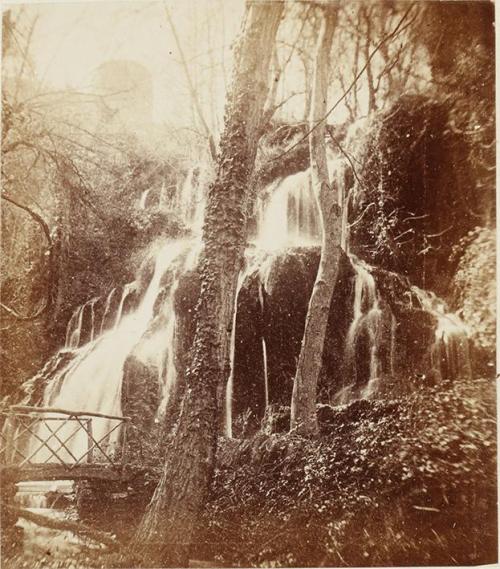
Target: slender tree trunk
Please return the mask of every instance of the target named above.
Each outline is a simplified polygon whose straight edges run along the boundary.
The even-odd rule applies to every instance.
[[[312,74],[310,68],[310,61],[307,57],[307,54],[304,54],[301,58],[304,70],[305,99],[304,110],[304,122],[310,119],[312,94],[311,93],[312,90],[311,85],[311,78]]]
[[[309,141],[312,177],[323,225],[323,239],[320,263],[313,291],[310,299],[292,397],[291,420],[291,428],[301,435],[311,435],[317,433],[316,400],[317,384],[322,365],[322,355],[332,295],[337,280],[340,255],[341,219],[337,193],[330,185],[326,158],[325,123],[321,122],[327,111],[328,71],[329,57],[336,20],[337,8],[326,6],[318,39],[314,79],[310,128],[316,127],[310,134]]]
[[[373,72],[370,60],[371,29],[372,7],[368,8],[364,5],[361,8],[363,17],[364,17],[366,26],[365,31],[364,55],[367,66],[366,70],[367,74],[368,96],[368,113],[371,113],[377,109],[376,102],[376,91],[374,83]]]
[[[233,87],[228,97],[225,127],[221,141],[215,181],[209,189],[203,231],[204,248],[200,260],[201,291],[196,310],[197,327],[194,340],[192,361],[186,376],[187,387],[176,432],[167,451],[164,472],[135,539],[135,548],[154,555],[164,564],[185,567],[199,516],[211,482],[214,466],[220,414],[223,410],[220,394],[229,375],[229,346],[237,281],[246,243],[246,211],[250,177],[253,171],[258,141],[261,135],[263,110],[268,93],[269,66],[274,42],[283,9],[282,2],[247,2],[246,8],[245,26],[235,54],[236,64]]]

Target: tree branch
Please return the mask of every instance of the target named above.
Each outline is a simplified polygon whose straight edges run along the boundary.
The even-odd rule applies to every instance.
[[[41,228],[49,245],[47,249],[49,256],[49,268],[52,267],[52,262],[53,242],[49,226],[43,218],[37,213],[27,206],[21,204],[3,192],[1,198],[11,204],[27,213]],[[33,313],[28,315],[24,315],[0,302],[0,307],[12,316],[18,320],[27,321],[34,320],[38,318],[49,308],[51,299],[50,288],[52,285],[51,279],[48,279],[48,289],[46,299],[42,306]]]
[[[415,5],[414,1],[405,12],[392,32],[383,37],[381,41],[377,45],[375,49],[371,52],[364,65],[358,73],[346,91],[341,96],[324,116],[300,139],[281,154],[269,160],[277,160],[308,138],[311,133],[322,125],[344,99],[356,85],[358,80],[365,71],[376,53],[377,53],[384,43],[397,36],[402,30],[402,25]]]
[[[210,155],[215,162],[217,153],[214,138],[206,122],[202,112],[195,86],[192,80],[184,53],[175,27],[169,11],[168,7],[165,3],[163,4],[167,19],[177,46],[188,84],[188,88],[199,119],[205,132],[209,145]]]
[[[26,212],[40,225],[49,245],[49,249],[52,248],[52,241],[50,229],[47,223],[42,217],[27,206],[19,203],[15,200],[6,194],[2,192],[1,198],[22,210]]]

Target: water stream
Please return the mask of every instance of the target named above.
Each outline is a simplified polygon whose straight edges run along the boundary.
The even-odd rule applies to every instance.
[[[98,337],[78,350],[73,360],[54,377],[48,384],[44,394],[43,406],[78,411],[88,411],[117,416],[122,415],[121,402],[124,361],[145,332],[153,316],[153,307],[160,290],[160,281],[165,273],[186,250],[188,246],[187,241],[172,241],[160,247],[156,254],[154,271],[145,293],[136,310],[122,317],[123,303],[127,296],[136,286],[126,286],[118,309],[114,328]],[[70,462],[84,453],[88,443],[86,435],[81,429],[71,438],[68,446],[72,454],[66,452],[52,439],[50,445],[65,461]],[[110,420],[103,418],[93,418],[92,425],[94,438],[101,439],[114,426]],[[40,462],[55,460],[48,449],[42,448],[31,458],[35,461]],[[117,430],[104,442],[111,453],[118,439],[119,431]],[[73,427],[69,425],[58,432],[60,439],[70,437]],[[39,436],[46,438],[48,434],[46,424],[41,423]]]

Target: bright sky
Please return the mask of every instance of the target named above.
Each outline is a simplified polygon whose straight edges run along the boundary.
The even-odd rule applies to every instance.
[[[38,75],[48,86],[58,88],[72,87],[81,90],[91,89],[92,71],[106,60],[129,59],[145,65],[152,74],[154,89],[154,114],[156,121],[170,116],[177,111],[177,105],[188,97],[184,72],[179,63],[179,55],[166,16],[164,2],[126,1],[97,1],[41,3],[43,2],[16,3],[16,9],[23,7],[30,16],[38,16],[32,44],[34,60]],[[203,81],[206,76],[208,41],[209,33],[214,54],[213,60],[218,64],[224,59],[227,75],[231,69],[229,46],[239,32],[243,11],[243,0],[172,0],[167,3],[184,51],[188,59],[200,55],[189,64],[196,80]],[[13,6],[13,2],[4,2],[4,10]],[[225,47],[224,58],[221,50]]]

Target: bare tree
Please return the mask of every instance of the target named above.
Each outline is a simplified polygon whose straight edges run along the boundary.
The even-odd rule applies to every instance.
[[[293,389],[291,413],[291,428],[300,434],[309,435],[316,433],[318,429],[316,411],[316,394],[319,375],[321,370],[323,349],[332,295],[337,279],[340,256],[341,226],[341,216],[337,193],[330,183],[326,157],[325,126],[324,118],[327,110],[328,78],[329,57],[337,18],[337,6],[326,5],[322,7],[324,13],[317,44],[310,125],[309,145],[312,177],[322,220],[323,235],[320,264],[309,304],[300,354]]]

